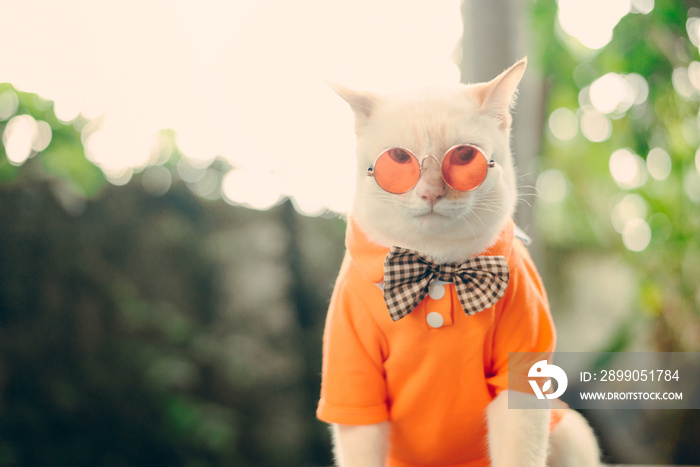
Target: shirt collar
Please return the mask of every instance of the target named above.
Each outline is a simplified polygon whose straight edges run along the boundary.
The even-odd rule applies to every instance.
[[[351,215],[348,219],[345,243],[347,250],[354,263],[366,279],[374,283],[382,282],[384,274],[384,260],[390,249],[372,242],[365,234]],[[509,218],[504,227],[494,243],[478,256],[504,256],[508,261],[512,250],[512,243],[514,235],[514,222]]]

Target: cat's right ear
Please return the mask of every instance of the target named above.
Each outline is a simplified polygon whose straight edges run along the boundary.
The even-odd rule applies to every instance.
[[[488,83],[479,84],[475,89],[480,100],[480,110],[485,114],[493,116],[502,122],[502,127],[506,128],[510,127],[512,120],[511,111],[514,105],[517,93],[518,86],[523,76],[527,63],[527,56],[519,61]]]
[[[335,83],[329,83],[329,86],[350,105],[355,115],[357,125],[363,123],[371,117],[377,105],[377,98],[373,93],[357,91]]]

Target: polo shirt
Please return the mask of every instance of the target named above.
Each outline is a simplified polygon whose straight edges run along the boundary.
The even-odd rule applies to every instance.
[[[442,466],[461,467],[488,466],[486,406],[502,391],[508,388],[508,352],[553,352],[555,344],[555,332],[542,282],[527,251],[521,241],[514,237],[514,222],[509,220],[496,240],[482,255],[505,256],[511,275],[505,294],[495,305],[471,316],[464,314],[453,283],[432,283],[428,296],[407,316],[395,322],[390,317],[382,293],[383,263],[389,249],[371,242],[350,216],[346,236],[346,252],[329,306],[324,335],[321,395],[316,416],[324,422],[349,425],[363,425],[391,421],[388,467]],[[553,424],[562,415],[553,411]]]

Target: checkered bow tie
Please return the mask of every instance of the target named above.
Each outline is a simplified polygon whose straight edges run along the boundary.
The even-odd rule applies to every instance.
[[[502,256],[479,256],[460,263],[438,263],[412,250],[393,246],[384,262],[384,279],[383,294],[392,319],[396,321],[406,316],[426,297],[430,283],[435,279],[447,282],[454,282],[462,307],[467,315],[473,315],[495,304],[505,293],[509,278],[509,271],[506,259]]]

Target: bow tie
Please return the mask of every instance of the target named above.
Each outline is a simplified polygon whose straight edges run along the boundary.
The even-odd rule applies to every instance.
[[[435,279],[454,283],[461,305],[467,315],[473,315],[495,304],[505,293],[509,278],[509,271],[506,259],[502,256],[479,256],[460,263],[438,263],[412,250],[394,246],[391,249],[384,262],[384,298],[392,319],[396,321],[406,316],[426,297],[430,283]]]

